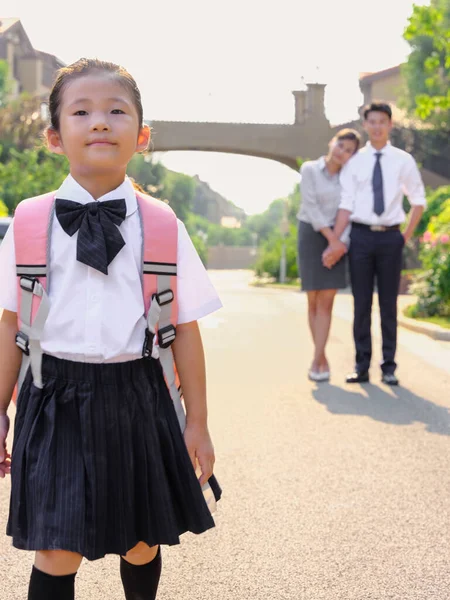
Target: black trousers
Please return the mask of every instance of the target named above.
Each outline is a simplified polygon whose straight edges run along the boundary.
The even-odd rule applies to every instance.
[[[395,358],[397,339],[397,300],[401,273],[404,242],[403,236],[399,230],[390,230],[383,232],[374,232],[367,228],[353,226],[351,233],[351,240],[349,252],[349,260],[352,291],[354,299],[354,321],[353,330],[356,352],[356,371],[361,372],[367,371],[370,365],[372,352],[371,327],[372,302],[375,278],[377,283],[381,321],[383,362],[381,366],[383,373],[394,373],[396,368]]]

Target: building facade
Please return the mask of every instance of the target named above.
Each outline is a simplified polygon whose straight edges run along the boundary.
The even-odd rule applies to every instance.
[[[5,60],[9,66],[10,88],[10,97],[13,99],[24,93],[45,98],[47,97],[51,88],[56,71],[65,65],[55,56],[35,49],[29,39],[19,19],[15,18],[0,18],[0,60]]]

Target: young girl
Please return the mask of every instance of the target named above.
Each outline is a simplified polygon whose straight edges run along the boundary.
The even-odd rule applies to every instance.
[[[183,436],[158,358],[142,357],[147,325],[144,310],[142,279],[143,230],[135,191],[125,171],[134,153],[148,148],[150,129],[144,125],[140,93],[133,78],[122,67],[101,61],[82,59],[59,72],[49,99],[51,124],[46,133],[49,150],[67,156],[71,172],[55,195],[55,213],[51,221],[49,313],[39,342],[43,351],[41,388],[28,370],[18,400],[11,462],[5,443],[9,426],[7,408],[18,377],[22,354],[16,344],[18,302],[14,221],[0,247],[0,411],[0,477],[11,471],[12,485],[10,513],[7,531],[17,548],[36,551],[29,587],[29,600],[73,600],[75,577],[83,556],[92,561],[109,553],[120,554],[120,572],[127,600],[154,600],[161,572],[160,544],[176,544],[184,531],[199,533],[215,526],[201,489],[209,479],[218,499],[221,491],[213,477],[214,451],[208,431],[204,358],[197,320],[222,306],[182,223],[178,221],[178,318],[175,341],[172,346],[186,406],[186,425]],[[77,213],[93,228],[91,237],[73,229]],[[94,217],[103,210],[113,210],[112,220]],[[83,211],[83,206],[93,217],[92,223]]]

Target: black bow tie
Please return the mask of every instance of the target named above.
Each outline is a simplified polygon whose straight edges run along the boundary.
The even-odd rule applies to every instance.
[[[55,202],[55,211],[59,222],[64,230],[69,236],[73,236],[78,230],[77,251],[77,260],[103,273],[108,275],[108,266],[123,247],[125,243],[118,227],[126,217],[126,204],[125,199],[114,200],[99,202],[91,202],[84,204],[68,200],[57,198]]]

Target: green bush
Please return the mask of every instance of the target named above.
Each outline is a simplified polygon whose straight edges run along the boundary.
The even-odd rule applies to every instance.
[[[427,198],[427,206],[416,230],[415,235],[422,236],[427,229],[432,219],[440,214],[443,209],[443,205],[450,197],[450,185],[446,186],[441,186],[429,194]]]
[[[416,277],[410,291],[418,297],[418,301],[410,310],[410,316],[417,317],[450,316],[450,198],[444,202],[438,215],[431,217],[428,228],[421,240],[420,258],[425,271]]]
[[[254,267],[256,275],[259,277],[267,276],[275,278],[278,282],[280,279],[280,264],[282,252],[283,237],[280,232],[274,232],[262,246],[260,250],[259,257]],[[290,224],[288,234],[285,239],[286,247],[286,275],[287,279],[294,279],[298,277],[297,256],[297,229],[294,224]]]

